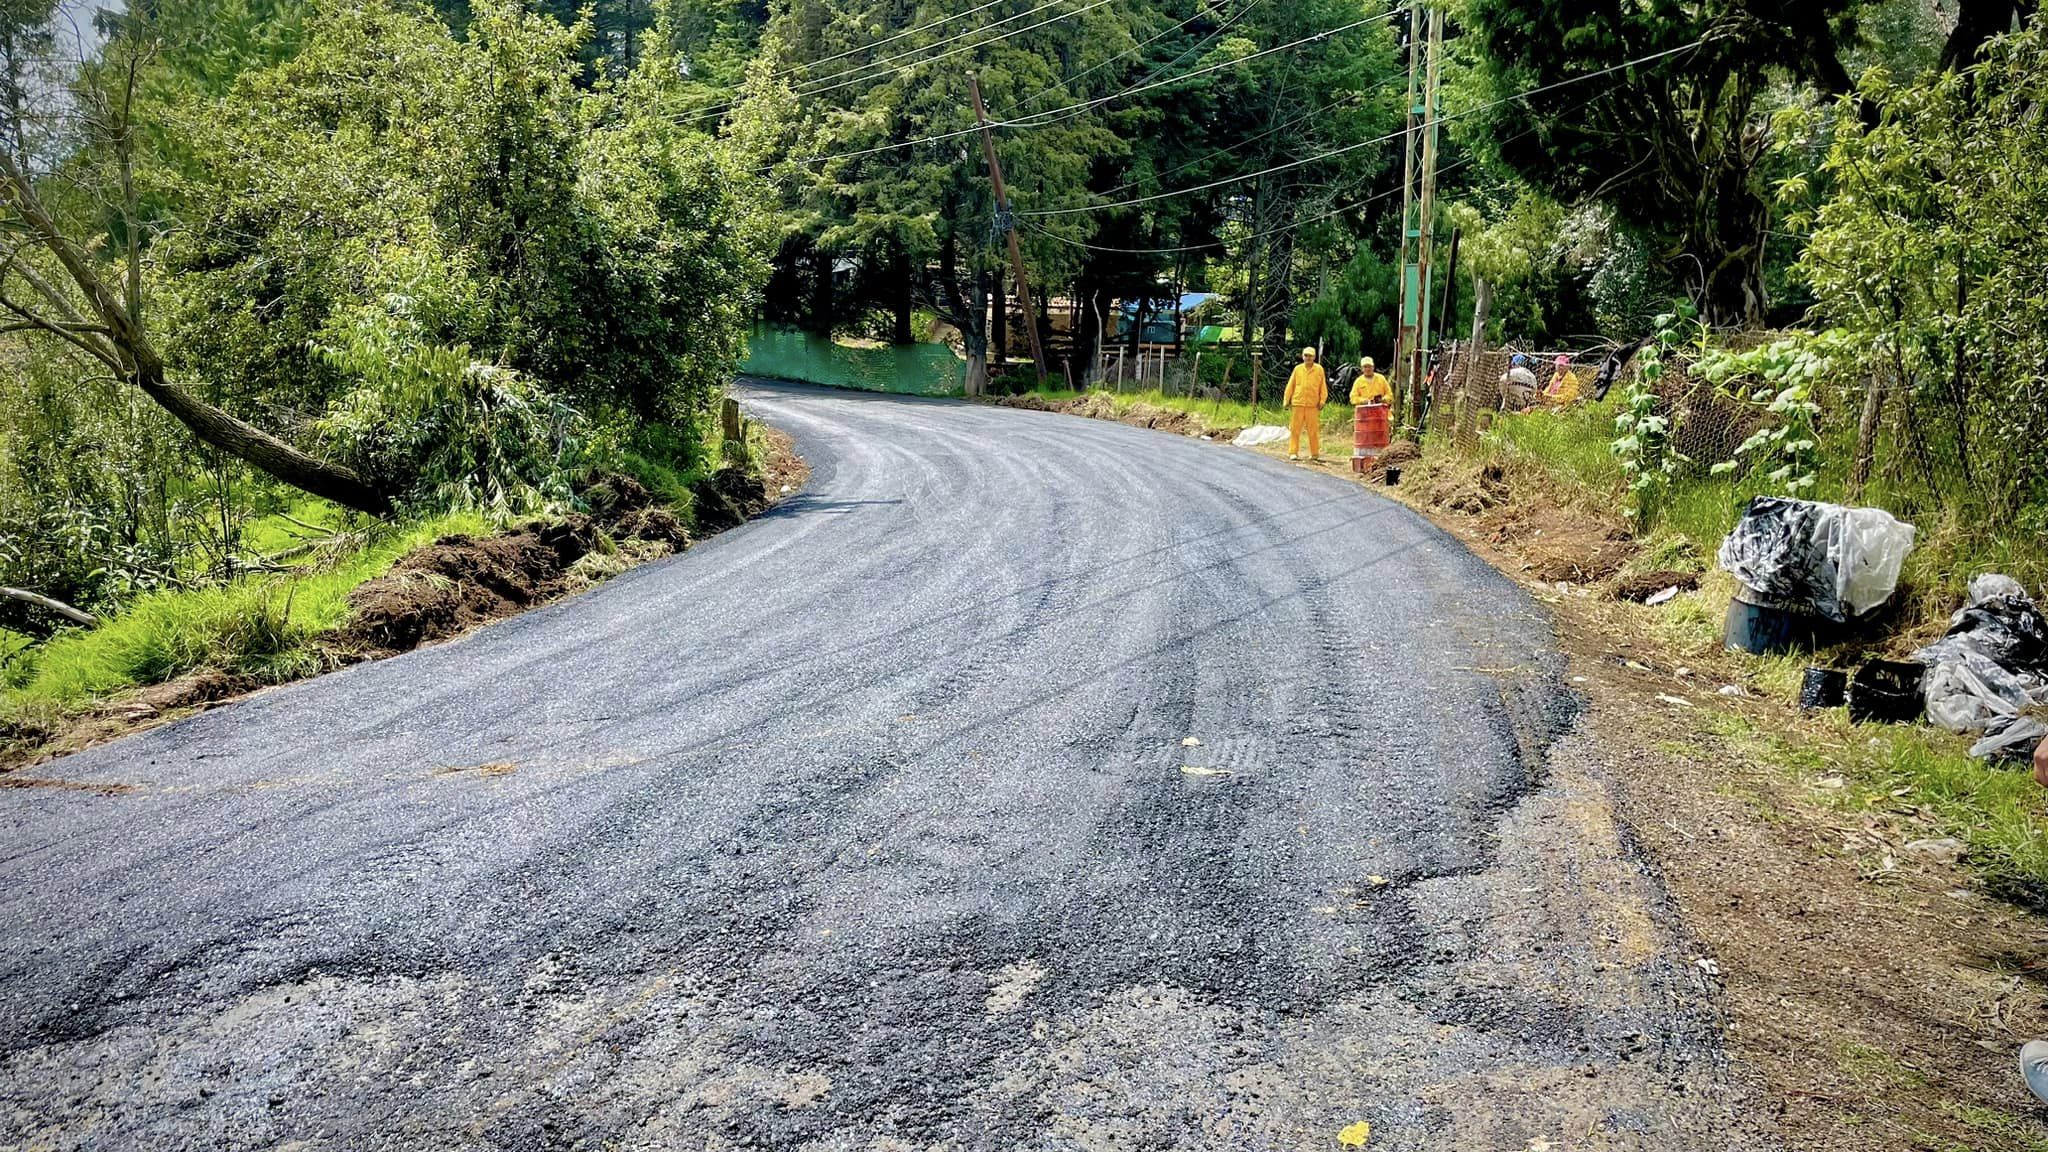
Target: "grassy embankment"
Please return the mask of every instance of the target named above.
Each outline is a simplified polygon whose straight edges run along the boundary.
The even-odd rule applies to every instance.
[[[1806,783],[1825,779],[1828,801],[1846,812],[1912,811],[1914,827],[1963,840],[1978,871],[1995,883],[2048,897],[2048,801],[2025,771],[1969,758],[1968,740],[1924,725],[1852,724],[1841,709],[1779,721],[1707,699],[1726,751],[1772,765]],[[1702,587],[1658,608],[1627,607],[1647,638],[1678,660],[1723,662],[1723,670],[1763,695],[1782,702],[1796,698],[1800,676],[1809,664],[1849,665],[1866,652],[1856,647],[1799,657],[1757,657],[1721,651],[1720,630],[1734,581],[1710,568],[1713,553],[1759,484],[1705,473],[1705,465],[1675,481],[1630,567],[1634,570],[1687,569],[1703,572]],[[1473,457],[1454,453],[1442,437],[1433,437],[1414,478],[1425,483],[1432,469],[1478,469],[1494,463],[1526,481],[1513,488],[1567,506],[1610,510],[1620,508],[1624,477],[1609,447],[1614,435],[1612,403],[1501,417]],[[1950,521],[1920,525],[1919,542],[1902,575],[1902,607],[1889,633],[1871,644],[1898,655],[1937,634],[1972,574],[1999,570],[2039,582],[2048,559],[2015,535]],[[1266,404],[1255,415],[1249,404],[1148,392],[1103,393],[1121,412],[1140,405],[1194,413],[1210,427],[1229,428],[1284,421],[1284,413]],[[1326,434],[1341,432],[1350,419],[1349,405],[1333,404],[1323,412]],[[1832,468],[1822,474],[1822,493],[1840,493],[1841,478]],[[1050,390],[1037,393],[1049,402],[1075,399],[1081,392]],[[1866,500],[1882,507],[1886,494],[1874,485]]]
[[[307,498],[247,522],[239,540],[244,556],[275,556],[318,539],[284,571],[249,571],[228,582],[158,590],[135,597],[92,629],[66,629],[43,643],[0,629],[0,746],[37,739],[113,695],[213,668],[257,684],[281,683],[330,669],[337,658],[321,641],[347,624],[351,589],[388,572],[401,556],[449,535],[490,536],[516,521],[469,511],[426,514],[393,522],[363,522],[328,502]],[[685,458],[716,460],[716,450],[685,452],[683,444],[642,436],[641,451],[624,453],[619,463],[664,505],[686,515],[693,485],[710,473],[708,465],[685,466]]]

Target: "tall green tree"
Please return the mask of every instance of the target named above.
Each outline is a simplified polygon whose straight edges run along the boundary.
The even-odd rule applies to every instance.
[[[1763,268],[1771,213],[1763,178],[1774,83],[1789,80],[1839,94],[1851,87],[1842,51],[1854,41],[1854,0],[1464,0],[1461,22],[1477,38],[1470,103],[1502,163],[1564,204],[1599,199],[1655,244],[1660,261],[1697,301],[1704,316],[1716,324],[1758,323],[1768,307]]]

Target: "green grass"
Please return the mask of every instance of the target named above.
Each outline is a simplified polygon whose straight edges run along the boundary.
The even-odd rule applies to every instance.
[[[344,624],[348,614],[347,593],[356,586],[387,571],[401,555],[447,534],[490,532],[490,525],[480,514],[460,513],[431,518],[379,533],[360,550],[305,575],[258,575],[217,586],[153,592],[140,597],[95,630],[61,633],[28,658],[9,666],[8,681],[0,689],[0,719],[75,709],[99,697],[210,666],[275,683],[318,670],[319,659],[309,641]]]
[[[1783,733],[1760,733],[1750,721],[1729,713],[1730,741],[1753,756],[1803,778],[1839,774],[1851,785],[1836,800],[1854,806],[1913,804],[1933,835],[1952,835],[1971,847],[1970,862],[1994,882],[2012,882],[2034,899],[2048,898],[2048,803],[2025,769],[1990,765],[1967,756],[1968,741],[1925,726],[1851,725],[1841,712]],[[1532,467],[1561,490],[1619,505],[1623,479],[1607,448],[1611,436],[1611,404],[1501,416],[1482,443],[1490,457]],[[1953,522],[1919,523],[1920,537],[1902,575],[1906,625],[1939,622],[1958,605],[1968,576],[1982,571],[2041,572],[2043,540],[2024,540],[2025,533],[1968,533]],[[1705,567],[1759,484],[1699,473],[1678,476],[1634,566],[1640,569]],[[1680,655],[1700,656],[1718,647],[1723,615],[1735,587],[1732,578],[1710,569],[1699,591],[1682,595],[1661,609],[1649,626],[1660,644]],[[1743,660],[1749,689],[1774,699],[1793,699],[1808,664],[1852,662],[1862,653],[1847,651]]]
[[[2004,885],[2037,900],[2048,893],[2048,803],[2024,767],[1991,764],[1969,757],[1965,740],[1925,726],[1851,723],[1839,712],[1791,734],[1765,731],[1752,720],[1735,712],[1717,711],[1708,716],[1709,727],[1741,753],[1779,768],[1802,783],[1824,775],[1840,775],[1849,786],[1834,794],[1836,805],[1851,810],[1913,806],[1927,836],[1952,835],[1970,848],[1969,863],[1995,885]],[[1751,681],[1781,695],[1793,689],[1804,660],[1780,658],[1757,663]]]
[[[1561,410],[1540,409],[1525,413],[1502,413],[1486,436],[1496,450],[1526,458],[1568,483],[1595,491],[1619,493],[1622,487],[1622,471],[1609,446],[1615,434],[1611,407],[1587,404]]]
[[[278,512],[253,518],[243,526],[241,540],[243,549],[257,556],[271,556],[303,544],[312,534],[303,525],[330,532],[342,530],[348,514],[336,504],[314,497],[300,497]]]
[[[641,426],[619,455],[622,469],[646,486],[658,501],[683,514],[694,506],[693,486],[710,475],[719,465],[721,446],[715,421],[705,421],[704,426],[693,433],[667,424],[651,423]]]
[[[1050,401],[1066,401],[1089,395],[1107,398],[1120,412],[1141,404],[1198,415],[1209,427],[1242,428],[1256,424],[1285,425],[1288,420],[1288,411],[1277,404],[1278,394],[1263,399],[1256,409],[1247,402],[1228,399],[1211,400],[1193,396],[1171,395],[1156,389],[1142,391],[1098,389],[1092,392],[1048,388],[1034,390],[1034,394]],[[1347,403],[1331,403],[1322,410],[1321,423],[1326,432],[1349,427],[1353,419],[1353,407]]]

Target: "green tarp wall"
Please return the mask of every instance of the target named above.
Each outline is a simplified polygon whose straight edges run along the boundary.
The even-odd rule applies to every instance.
[[[749,333],[747,354],[740,367],[745,374],[846,388],[902,394],[935,396],[958,394],[964,386],[964,363],[944,344],[920,344],[866,348],[844,347],[820,335],[796,329],[761,325]]]

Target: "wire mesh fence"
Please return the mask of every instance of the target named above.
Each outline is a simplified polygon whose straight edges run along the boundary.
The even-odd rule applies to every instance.
[[[2048,404],[2003,403],[1954,379],[1901,384],[1899,375],[1882,371],[1837,370],[1812,381],[1802,398],[1812,405],[1800,418],[1789,415],[1774,382],[1754,379],[1711,382],[1696,371],[1688,355],[1664,357],[1661,371],[1650,385],[1652,412],[1668,421],[1674,485],[1724,489],[1729,517],[1752,495],[1781,494],[1881,507],[1945,538],[1961,560],[1995,565],[2036,580],[2048,579]],[[1500,421],[1570,420],[1584,439],[1620,436],[1611,420],[1645,379],[1640,355],[1620,363],[1613,345],[1560,352],[1488,347],[1475,354],[1462,342],[1442,345],[1430,375],[1424,416],[1433,437],[1466,454],[1482,454],[1503,439]],[[1739,351],[1773,339],[1767,332],[1717,341]],[[1753,443],[1757,433],[1796,426],[1798,439]],[[1523,435],[1517,443],[1556,445],[1560,438]],[[1786,464],[1795,443],[1804,445],[1798,467]],[[1597,479],[1621,488],[1617,468]],[[1510,377],[1519,355],[1528,375]]]

